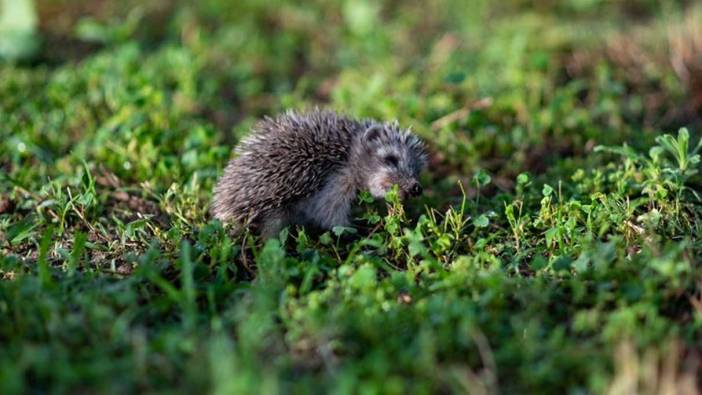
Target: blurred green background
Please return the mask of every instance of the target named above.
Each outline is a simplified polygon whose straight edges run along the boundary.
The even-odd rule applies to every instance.
[[[332,0],[144,1],[4,0],[0,10],[0,393],[573,393],[696,393],[700,385],[702,252],[699,159],[702,118],[702,4],[694,1],[612,0],[483,1],[479,0]],[[254,237],[233,237],[206,213],[214,185],[237,142],[261,116],[314,106],[328,107],[356,116],[398,121],[426,139],[431,155],[424,197],[406,204],[360,202],[354,231],[337,229],[317,237],[293,228],[268,244]]]

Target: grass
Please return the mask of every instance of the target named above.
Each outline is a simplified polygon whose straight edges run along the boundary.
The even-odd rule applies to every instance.
[[[642,0],[622,2],[568,1],[532,6],[517,0],[501,2],[441,0],[428,9],[423,2],[262,1],[140,2],[97,1],[87,5],[61,0],[38,2],[40,48],[30,58],[0,66],[0,393],[478,393],[696,393],[699,389],[702,318],[702,219],[700,161],[700,86],[693,71],[699,68],[699,6]],[[397,119],[423,137],[431,149],[431,164],[423,179],[426,195],[403,205],[392,197],[380,203],[360,196],[354,229],[338,228],[318,236],[290,228],[268,243],[250,235],[234,238],[207,213],[213,187],[235,145],[260,115],[320,105],[361,117]]]

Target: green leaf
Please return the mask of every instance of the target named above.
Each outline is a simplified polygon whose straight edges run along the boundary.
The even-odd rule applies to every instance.
[[[553,262],[552,266],[555,271],[568,271],[572,267],[573,261],[570,257],[566,256],[560,256]]]
[[[520,173],[517,177],[517,184],[520,185],[526,185],[530,180],[528,173]]]
[[[140,7],[135,7],[127,16],[124,20],[110,23],[103,23],[91,18],[84,18],[79,21],[75,29],[76,35],[83,41],[95,42],[103,44],[111,44],[127,42],[134,34],[140,23],[144,13]]]
[[[487,185],[491,182],[491,178],[489,174],[483,170],[481,169],[476,172],[476,173],[473,177],[473,183],[478,187],[482,187]]]
[[[333,242],[330,232],[324,232],[319,238],[320,243],[323,245],[331,245]]]
[[[335,236],[339,237],[343,235],[344,233],[351,234],[355,234],[358,232],[355,228],[343,226],[335,226],[332,228],[332,232]]]
[[[546,243],[548,247],[549,247],[553,246],[554,242],[560,233],[560,229],[555,227],[547,230],[545,234]]]
[[[605,152],[623,156],[631,160],[638,160],[640,155],[630,147],[625,144],[623,146],[619,147],[596,146],[594,149],[595,152]]]
[[[196,299],[197,294],[193,276],[194,266],[191,254],[191,245],[187,240],[181,241],[181,255],[180,259],[181,279],[181,297],[182,307],[184,314],[184,323],[187,328],[192,328],[195,323],[197,310]]]
[[[73,274],[77,269],[83,254],[84,249],[87,238],[86,234],[82,232],[77,232],[74,237],[73,247],[71,255],[68,266],[70,274]]]
[[[14,245],[18,244],[23,241],[30,238],[34,235],[33,231],[38,225],[35,220],[35,218],[31,216],[27,216],[18,222],[10,226],[6,233],[7,239],[10,243]]]
[[[590,261],[590,259],[587,253],[584,252],[580,254],[580,255],[573,263],[573,267],[577,273],[582,273],[586,271],[589,265]]]
[[[546,184],[545,183],[542,189],[542,195],[545,197],[551,196],[554,190],[553,189],[550,185]]]
[[[372,288],[376,285],[377,281],[376,276],[376,269],[372,266],[368,264],[364,264],[364,265],[358,268],[355,272],[349,279],[349,284],[353,287],[359,289],[367,289]]]
[[[372,203],[374,200],[372,196],[369,191],[363,190],[358,195],[359,203],[364,203],[369,204],[367,203]]]
[[[487,215],[483,214],[481,214],[481,215],[474,219],[473,221],[473,225],[478,228],[484,228],[488,226],[489,226],[490,221]]]
[[[53,239],[54,231],[53,227],[49,227],[44,233],[40,242],[38,260],[38,276],[41,283],[44,286],[50,285],[52,281],[48,259],[49,250]]]

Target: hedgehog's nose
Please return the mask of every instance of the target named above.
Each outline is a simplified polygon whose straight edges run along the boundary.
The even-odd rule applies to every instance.
[[[409,191],[411,195],[412,196],[416,197],[421,195],[423,191],[423,190],[422,186],[418,183],[414,183],[411,187]]]

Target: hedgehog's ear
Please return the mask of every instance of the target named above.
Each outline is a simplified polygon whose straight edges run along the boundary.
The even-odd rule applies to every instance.
[[[370,145],[379,140],[383,133],[384,129],[382,125],[376,125],[369,126],[364,132],[363,139],[366,144]]]

